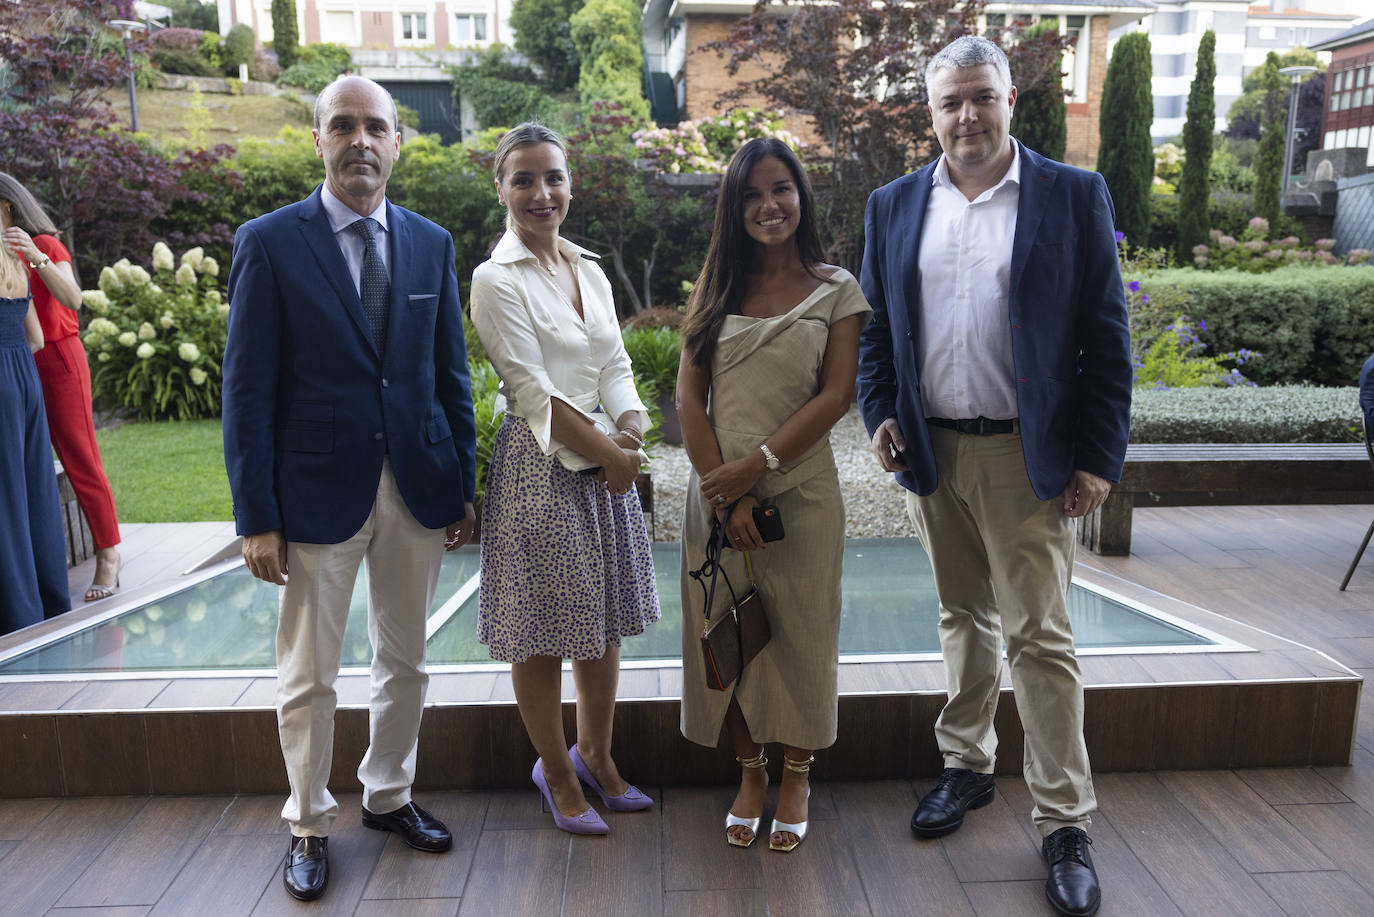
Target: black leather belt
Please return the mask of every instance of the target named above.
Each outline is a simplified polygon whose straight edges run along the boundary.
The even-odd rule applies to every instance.
[[[1019,432],[1019,423],[1018,419],[997,420],[980,417],[970,419],[954,419],[927,417],[926,423],[963,433],[982,436],[1011,434]]]

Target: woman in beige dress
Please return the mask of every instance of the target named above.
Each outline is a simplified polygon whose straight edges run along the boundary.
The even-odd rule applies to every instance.
[[[852,404],[860,330],[872,314],[853,275],[822,262],[810,187],[795,155],[781,140],[757,138],[742,146],[729,164],[718,200],[709,252],[688,306],[677,392],[680,422],[692,466],[682,538],[683,655],[684,677],[681,729],[689,740],[715,748],[725,728],[742,769],[740,788],[726,818],[727,842],[747,848],[757,836],[768,781],[763,743],[782,743],[785,767],[768,846],[790,852],[807,835],[811,752],[832,745],[836,735],[838,638],[840,622],[844,513],[828,432]],[[744,552],[751,552],[754,580],[769,613],[772,640],[724,692],[706,685],[700,638],[704,624],[702,590],[686,573],[702,565],[713,518],[722,521],[732,551],[723,552],[722,569],[736,585],[747,581]],[[761,503],[777,506],[786,538],[764,546],[751,514]],[[714,599],[713,618],[729,606],[728,590],[721,588]]]

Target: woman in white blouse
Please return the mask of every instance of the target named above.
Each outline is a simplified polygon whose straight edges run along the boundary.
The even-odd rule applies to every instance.
[[[653,801],[621,777],[610,754],[621,637],[639,633],[660,616],[650,546],[634,485],[641,463],[647,412],[636,392],[629,359],[623,347],[609,283],[594,255],[557,234],[573,195],[563,139],[543,125],[525,123],[505,134],[496,148],[494,171],[499,200],[507,210],[507,229],[487,261],[474,271],[470,313],[488,357],[501,377],[506,409],[491,461],[483,507],[479,636],[493,658],[511,663],[513,685],[522,719],[538,756],[531,776],[559,827],[573,833],[604,834],[608,825],[587,803],[578,780],[590,786],[613,812],[646,809]],[[561,716],[562,659],[570,658],[577,691],[577,743],[567,748]]]

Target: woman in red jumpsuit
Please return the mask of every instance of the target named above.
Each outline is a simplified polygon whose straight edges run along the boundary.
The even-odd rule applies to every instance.
[[[121,540],[112,492],[102,465],[94,431],[90,372],[85,350],[79,336],[77,310],[81,303],[81,291],[75,280],[69,252],[56,237],[57,229],[34,197],[15,179],[0,171],[0,206],[8,209],[11,218],[2,242],[29,265],[31,290],[46,345],[34,355],[43,392],[51,442],[65,470],[92,531],[98,553],[94,577],[84,599],[89,602],[110,597],[118,591],[120,556],[116,548]]]

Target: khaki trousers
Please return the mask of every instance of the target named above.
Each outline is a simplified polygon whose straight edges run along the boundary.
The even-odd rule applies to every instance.
[[[368,631],[372,648],[369,747],[357,773],[364,788],[362,804],[372,812],[390,812],[408,803],[414,776],[418,735],[428,678],[424,665],[426,618],[434,596],[444,545],[444,530],[421,527],[406,507],[396,486],[389,460],[384,465],[373,510],[359,532],[345,542],[327,545],[287,542],[288,583],[282,590],[277,641],[279,734],[291,792],[281,814],[296,836],[327,836],[339,807],[326,786],[331,773],[336,701],[335,682],[340,666],[344,632],[359,565],[366,559],[368,574]]]
[[[1034,801],[1033,821],[1043,836],[1068,825],[1087,829],[1096,803],[1083,731],[1083,691],[1066,604],[1074,551],[1074,522],[1062,513],[1062,499],[1038,500],[1029,484],[1019,435],[977,436],[929,426],[939,477],[938,489],[927,497],[907,492],[907,510],[932,563],[940,604],[939,632],[947,679],[948,700],[934,728],[945,766],[993,773],[997,740],[993,721],[999,694],[1002,642],[1005,637],[1012,684],[1025,734],[1023,772]]]

